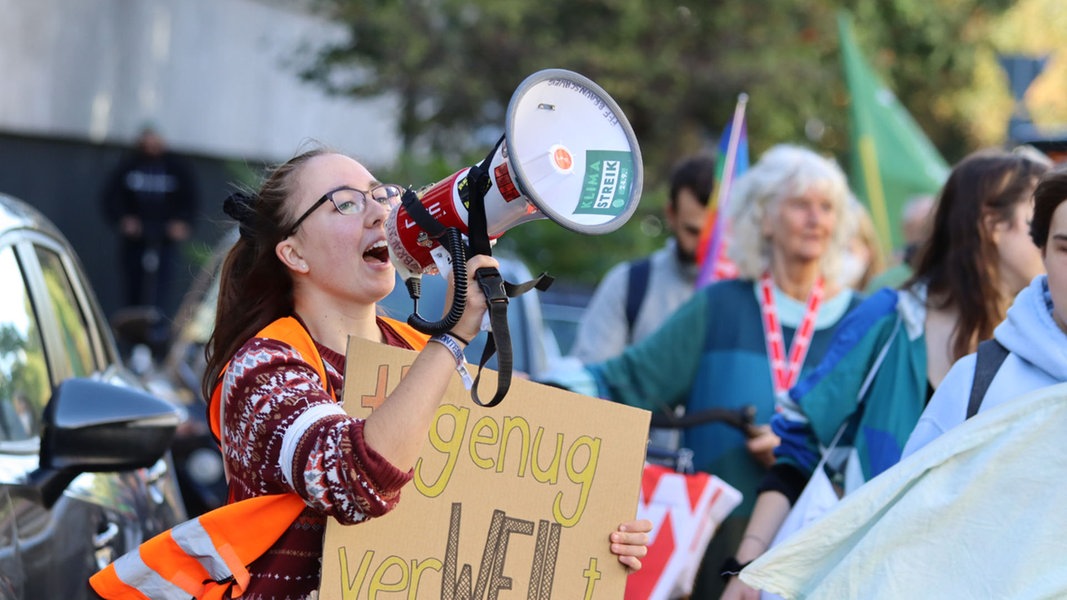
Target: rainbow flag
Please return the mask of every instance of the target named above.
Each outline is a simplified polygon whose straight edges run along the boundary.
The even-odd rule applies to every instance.
[[[748,169],[750,163],[745,114],[745,109],[748,99],[746,94],[740,94],[733,119],[725,128],[720,138],[717,161],[715,185],[707,210],[707,217],[703,226],[697,251],[697,260],[700,268],[696,282],[697,289],[719,280],[733,277],[737,271],[724,254],[726,218],[727,210],[734,181]]]

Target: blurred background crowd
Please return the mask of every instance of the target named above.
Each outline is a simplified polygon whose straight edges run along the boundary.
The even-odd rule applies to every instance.
[[[538,379],[676,416],[700,408],[698,392],[729,387],[740,398],[761,397],[752,430],[708,435],[696,444],[698,466],[726,476],[747,498],[716,539],[698,587],[702,596],[723,590],[716,568],[750,537],[768,533],[746,528],[758,491],[776,490],[793,501],[812,469],[810,444],[847,422],[848,415],[801,416],[773,432],[767,425],[776,411],[804,413],[788,397],[803,367],[833,353],[832,332],[865,297],[888,287],[899,290],[858,331],[875,331],[886,314],[923,315],[909,341],[937,349],[914,359],[929,371],[906,395],[918,408],[885,430],[901,444],[952,364],[990,337],[1016,294],[1044,271],[1038,240],[1029,238],[1033,188],[1067,156],[1067,51],[1061,38],[1067,22],[1061,0],[787,0],[768,7],[750,0],[727,0],[702,6],[665,2],[470,0],[465,2],[322,0],[88,0],[80,2],[0,0],[0,73],[0,192],[21,198],[50,218],[73,245],[132,365],[164,394],[196,406],[203,347],[213,321],[213,268],[234,237],[221,202],[238,185],[254,187],[265,166],[282,162],[312,139],[357,158],[384,180],[419,189],[481,159],[500,137],[510,95],[527,75],[543,68],[567,68],[593,79],[622,107],[640,143],[645,175],[641,204],[627,226],[593,244],[545,220],[509,230],[496,247],[513,282],[545,270],[558,279],[550,291],[514,303],[516,368]],[[808,333],[798,357],[786,351],[770,388],[749,376],[748,345],[768,355],[778,352],[748,288],[758,284],[784,307],[781,324]],[[205,429],[180,456],[191,513],[222,502],[221,468]],[[704,298],[693,294],[715,280],[748,281],[742,294],[722,284]],[[408,306],[400,287],[384,305],[402,319]],[[653,444],[678,447],[678,431],[653,433]],[[899,458],[883,464],[864,463],[864,477],[874,476]],[[740,185],[733,196],[722,194],[726,173]],[[732,315],[721,327],[699,320],[714,314]],[[775,459],[770,450],[782,440],[796,444]],[[980,299],[962,300],[966,284]]]

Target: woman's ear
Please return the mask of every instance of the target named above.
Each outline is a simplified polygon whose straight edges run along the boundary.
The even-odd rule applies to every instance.
[[[287,237],[278,243],[275,248],[277,257],[288,269],[301,273],[305,273],[309,271],[308,263],[303,258],[298,247],[294,242],[292,237]]]
[[[999,244],[1002,233],[1010,229],[1012,224],[1010,221],[998,220],[994,214],[988,213],[982,217],[982,225],[988,233],[994,245]]]

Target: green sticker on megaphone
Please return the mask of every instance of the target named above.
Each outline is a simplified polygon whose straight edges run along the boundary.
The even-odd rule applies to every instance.
[[[627,151],[589,150],[586,153],[586,166],[582,189],[574,214],[589,214],[617,216],[623,212],[631,195],[634,173],[633,154]]]

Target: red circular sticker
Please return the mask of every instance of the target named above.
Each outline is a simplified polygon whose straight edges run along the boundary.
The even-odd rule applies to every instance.
[[[556,145],[550,149],[553,164],[560,172],[569,172],[572,170],[574,162],[572,155],[564,146]]]

